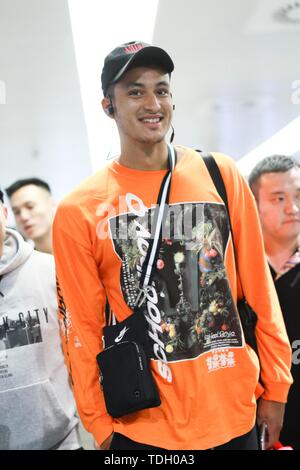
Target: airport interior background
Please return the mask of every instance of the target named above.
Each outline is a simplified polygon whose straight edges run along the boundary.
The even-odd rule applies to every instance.
[[[134,40],[140,40],[161,46],[169,52],[175,63],[175,70],[172,79],[173,100],[176,105],[174,120],[175,136],[174,142],[207,151],[220,151],[232,157],[246,176],[259,159],[275,153],[300,156],[300,82],[299,59],[300,27],[300,2],[283,0],[129,0],[109,0],[0,0],[0,185],[6,187],[19,178],[37,176],[49,182],[57,202],[82,180],[118,154],[119,148],[117,133],[112,120],[106,118],[101,108],[102,96],[100,78],[103,61],[106,54],[118,44]],[[92,439],[84,432],[84,441],[87,447],[92,447]]]

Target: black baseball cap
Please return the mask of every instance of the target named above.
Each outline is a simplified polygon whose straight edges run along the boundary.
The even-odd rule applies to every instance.
[[[2,191],[1,190],[0,188],[0,200],[3,204],[4,202],[4,195]]]
[[[153,46],[143,42],[137,41],[133,41],[121,45],[116,48],[107,55],[104,61],[104,64],[101,76],[102,88],[105,97],[108,87],[119,80],[127,70],[136,66],[156,65],[164,69],[167,73],[171,73],[174,69],[174,64],[171,58],[166,51],[159,47]]]

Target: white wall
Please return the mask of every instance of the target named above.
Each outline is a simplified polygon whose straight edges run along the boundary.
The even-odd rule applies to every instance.
[[[6,84],[6,104],[0,104],[0,186],[5,187],[17,179],[25,177],[36,176],[47,180],[52,187],[55,198],[59,199],[92,172],[91,167],[86,128],[84,119],[68,9],[67,0],[0,0],[0,80]]]

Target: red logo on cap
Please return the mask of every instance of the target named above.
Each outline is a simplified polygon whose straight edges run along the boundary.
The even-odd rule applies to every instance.
[[[130,45],[125,48],[124,47],[124,52],[127,54],[132,54],[137,52],[144,47],[142,44],[134,44]]]

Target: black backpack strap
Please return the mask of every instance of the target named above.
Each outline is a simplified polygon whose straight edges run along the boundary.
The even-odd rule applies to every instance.
[[[209,172],[214,184],[226,207],[227,214],[232,238],[235,258],[236,263],[237,265],[237,259],[234,241],[234,237],[233,232],[230,216],[229,208],[226,189],[224,183],[220,170],[214,158],[211,154],[207,154],[201,153],[204,162]]]
[[[218,192],[222,198],[226,206],[226,207],[228,211],[228,202],[226,189],[218,166],[214,158],[211,154],[202,154],[202,157],[207,168]]]

